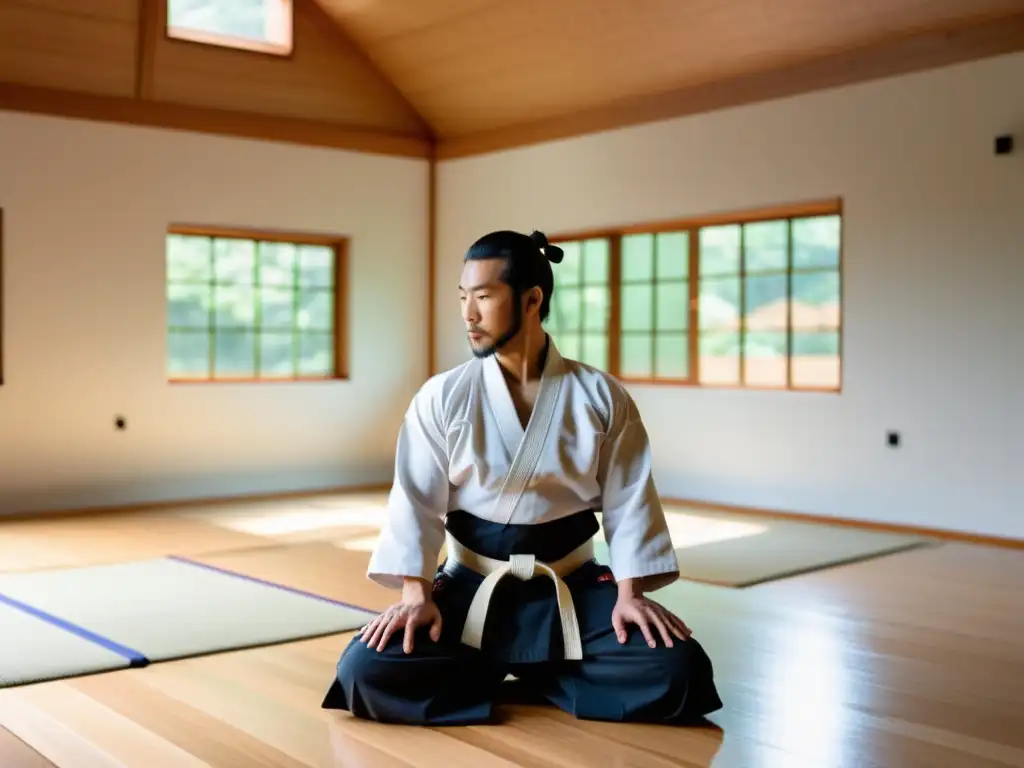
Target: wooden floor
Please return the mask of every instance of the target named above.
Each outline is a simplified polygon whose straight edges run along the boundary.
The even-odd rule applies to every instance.
[[[348,635],[154,665],[149,667],[0,690],[0,767],[5,768],[131,768],[393,766],[477,767],[724,766],[743,768],[873,768],[1024,766],[1024,552],[963,544],[947,544],[740,590],[691,584],[692,608],[682,616],[711,653],[725,707],[703,728],[631,726],[578,721],[549,707],[509,707],[507,722],[496,726],[444,729],[384,727],[318,708]],[[394,596],[363,578],[379,495],[350,496],[0,523],[0,572],[110,562],[177,553],[375,609],[386,607]]]

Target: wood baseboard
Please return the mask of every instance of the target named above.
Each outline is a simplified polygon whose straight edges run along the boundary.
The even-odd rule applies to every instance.
[[[795,512],[673,497],[661,497],[665,505],[683,506],[746,516],[846,527],[907,535],[914,535],[949,541],[1024,550],[1024,539],[996,536],[944,529]],[[165,510],[176,507],[215,507],[243,503],[255,503],[310,499],[330,494],[388,492],[392,485],[388,483],[355,484],[312,490],[242,494],[218,497],[205,497],[149,502],[127,505],[94,506],[50,511],[23,512],[0,515],[0,524],[6,521],[52,519],[87,515],[102,515]]]
[[[846,527],[907,535],[913,535],[942,540],[1014,549],[1024,549],[1024,540],[936,528],[855,519],[726,504],[705,501],[668,497],[661,497],[665,505],[677,505],[747,516]]]
[[[230,496],[185,498],[147,502],[127,505],[102,505],[88,506],[66,509],[18,512],[7,514],[0,514],[0,524],[7,521],[42,520],[49,520],[87,515],[105,515],[168,510],[177,507],[199,508],[224,506],[236,504],[312,499],[329,494],[385,492],[391,488],[391,483],[379,483],[356,484],[310,490],[228,495]]]

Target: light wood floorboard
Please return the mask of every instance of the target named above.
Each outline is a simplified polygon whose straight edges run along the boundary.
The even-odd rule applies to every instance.
[[[170,553],[188,556],[203,553],[265,546],[275,543],[272,539],[236,531],[208,522],[177,516],[171,513],[127,512],[96,515],[79,515],[52,519],[4,521],[0,517],[0,572],[100,565],[154,557]]]
[[[725,707],[702,729],[584,722],[549,707],[507,706],[508,719],[499,726],[441,729],[385,727],[319,708],[349,634],[178,661],[0,691],[0,764],[3,768],[186,767],[467,766],[577,767],[612,766],[700,766],[804,768],[991,768],[1024,764],[1024,552],[953,543],[818,572],[743,590],[683,583],[689,605],[683,616],[712,656]],[[269,505],[208,515],[192,509],[0,523],[0,571],[117,561],[173,553],[377,610],[395,597],[363,577],[369,553],[345,543],[368,534],[366,522],[356,513],[347,522],[336,517],[343,499]],[[268,520],[304,519],[295,525],[237,526],[248,513]],[[332,513],[320,527],[307,521],[312,508]]]

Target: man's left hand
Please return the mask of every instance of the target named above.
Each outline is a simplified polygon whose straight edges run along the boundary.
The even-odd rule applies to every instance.
[[[641,630],[649,646],[654,649],[656,643],[652,627],[657,630],[667,647],[673,647],[673,637],[684,641],[690,637],[691,631],[683,621],[659,604],[641,595],[626,595],[620,594],[612,612],[612,624],[620,643],[625,643],[627,639],[627,624],[636,624]]]

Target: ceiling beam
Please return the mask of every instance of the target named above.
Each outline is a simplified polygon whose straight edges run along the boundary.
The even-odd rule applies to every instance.
[[[369,153],[428,159],[431,155],[432,142],[429,138],[348,127],[325,122],[169,103],[129,97],[110,96],[5,83],[0,83],[0,109],[39,114],[246,138],[356,151]]]

